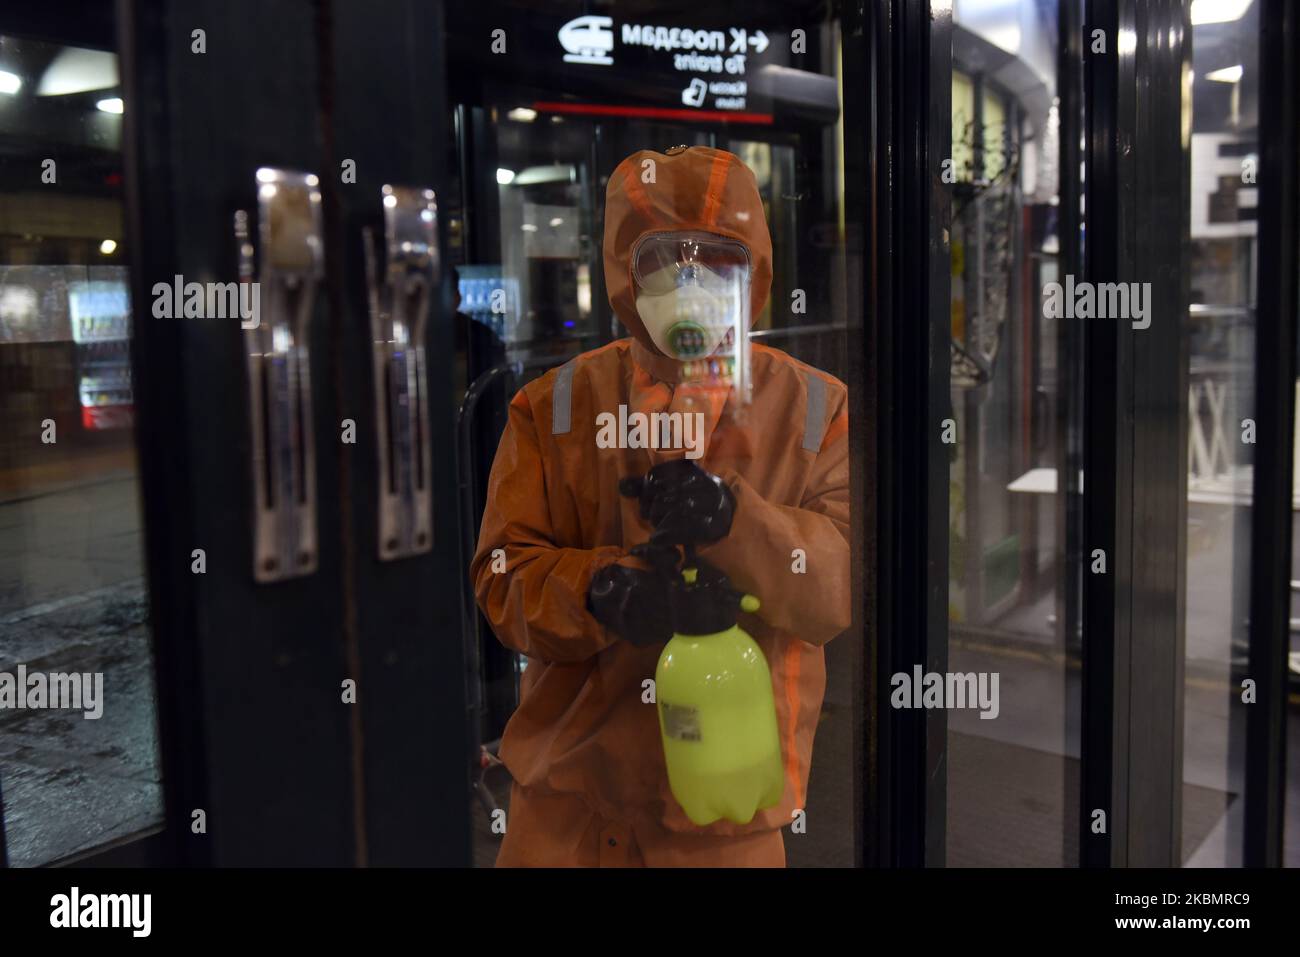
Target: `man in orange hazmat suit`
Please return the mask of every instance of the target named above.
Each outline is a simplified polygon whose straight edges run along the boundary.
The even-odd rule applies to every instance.
[[[512,400],[491,473],[486,507],[471,573],[483,613],[501,642],[528,657],[519,704],[502,737],[501,757],[514,778],[506,831],[497,866],[785,866],[781,829],[804,806],[812,745],[825,687],[823,644],[849,627],[851,614],[847,392],[842,382],[775,349],[736,340],[707,324],[673,323],[701,303],[738,302],[740,340],[770,294],[772,246],[754,174],[733,153],[703,147],[643,150],[625,159],[608,179],[603,266],[611,307],[631,335],[573,359],[526,386]],[[653,700],[644,691],[669,636],[661,579],[647,560],[646,543],[680,525],[701,529],[698,557],[737,588],[762,598],[757,613],[741,613],[740,624],[759,644],[770,666],[784,772],[784,795],[776,806],[761,810],[747,824],[724,821],[697,828],[685,815],[670,790]],[[699,423],[698,435],[679,428],[679,442],[628,438],[627,423],[655,412]],[[726,351],[737,357],[727,388],[717,389],[718,362],[709,359]],[[727,298],[725,282],[740,276],[744,295]],[[620,495],[620,481],[632,478],[641,496]],[[700,384],[701,356],[716,385]]]

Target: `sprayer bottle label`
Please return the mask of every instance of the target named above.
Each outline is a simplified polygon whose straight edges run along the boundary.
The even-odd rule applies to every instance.
[[[660,704],[663,721],[663,728],[665,736],[678,740],[701,741],[699,710],[691,707],[671,704],[662,700]]]

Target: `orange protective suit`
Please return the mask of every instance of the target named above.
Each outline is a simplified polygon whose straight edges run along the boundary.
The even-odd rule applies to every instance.
[[[520,703],[505,731],[500,754],[515,780],[499,865],[784,865],[780,830],[804,804],[813,740],[825,687],[824,643],[849,627],[851,615],[848,430],[845,387],[840,381],[775,349],[752,344],[752,405],[738,418],[733,400],[703,403],[709,441],[699,465],[725,480],[736,497],[735,517],[729,536],[698,551],[701,559],[726,574],[736,588],[761,597],[761,610],[740,620],[767,656],[772,676],[786,782],[782,801],[743,826],[721,821],[702,829],[689,821],[669,790],[655,705],[644,702],[644,681],[653,677],[660,649],[635,647],[607,631],[586,609],[592,574],[614,561],[641,565],[628,551],[648,539],[651,529],[639,516],[636,501],[619,495],[618,482],[682,451],[597,447],[597,415],[620,407],[646,412],[689,407],[692,398],[679,387],[683,365],[657,351],[636,312],[630,254],[637,241],[651,230],[699,230],[741,241],[751,253],[751,315],[757,317],[767,299],[771,277],[771,242],[754,174],[732,153],[697,146],[663,154],[642,150],[623,161],[608,181],[604,248],[605,276],[611,305],[632,336],[586,353],[524,387],[514,398],[489,480],[487,505],[471,570],[479,603],[500,642],[528,657]],[[496,549],[504,550],[504,570],[493,568]],[[653,183],[642,174],[653,159]]]

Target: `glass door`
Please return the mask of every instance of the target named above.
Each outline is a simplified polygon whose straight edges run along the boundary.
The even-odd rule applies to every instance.
[[[330,866],[467,861],[470,765],[459,620],[451,385],[452,323],[450,291],[441,274],[441,142],[429,120],[443,111],[441,9],[397,0],[362,8],[340,2],[319,18],[310,5],[126,4],[85,20],[59,3],[0,25],[0,206],[0,397],[6,426],[0,448],[0,789],[8,863],[25,867],[85,858],[131,863]],[[419,47],[394,42],[414,29]]]
[[[10,866],[27,867],[77,859],[161,830],[163,815],[152,627],[149,611],[132,345],[136,329],[127,280],[132,251],[125,235],[123,192],[123,92],[112,22],[97,16],[71,28],[54,4],[39,15],[0,19],[0,193],[0,416],[5,424],[0,442],[0,793],[3,799],[3,846]]]
[[[947,779],[927,795],[927,806],[946,805],[944,838],[927,842],[934,863],[1072,866],[1240,866],[1284,861],[1280,819],[1297,798],[1281,774],[1286,729],[1294,724],[1285,572],[1295,499],[1289,480],[1293,381],[1294,313],[1294,116],[1295,85],[1279,59],[1292,22],[1285,5],[1261,2],[1172,4],[1062,3],[952,4],[951,148],[939,161],[951,190],[951,249],[931,255],[951,268],[950,463],[948,521],[948,676],[996,679],[1002,693],[994,714],[949,709],[941,764]]]
[[[643,700],[642,680],[653,679],[656,654],[621,641],[568,662],[519,645],[533,615],[544,613],[549,591],[532,592],[532,572],[519,571],[519,601],[490,619],[478,614],[491,580],[473,557],[505,515],[507,532],[524,530],[503,510],[520,507],[499,486],[518,450],[521,406],[545,401],[571,375],[634,349],[635,315],[611,304],[610,259],[629,252],[610,245],[628,156],[666,163],[689,148],[725,151],[746,202],[738,211],[771,239],[770,271],[747,341],[792,375],[786,400],[764,408],[751,433],[762,447],[740,472],[803,468],[818,453],[837,463],[826,497],[768,488],[749,508],[752,515],[785,515],[809,537],[783,550],[770,540],[736,565],[742,578],[765,563],[790,571],[768,587],[775,617],[804,582],[806,594],[825,594],[827,608],[856,608],[862,589],[850,583],[850,539],[865,513],[849,505],[850,449],[868,427],[848,410],[866,402],[867,386],[848,358],[851,331],[863,321],[848,278],[862,273],[862,211],[846,187],[846,94],[841,98],[841,18],[818,5],[761,3],[744,13],[651,6],[593,16],[582,3],[564,3],[526,21],[506,5],[448,8],[449,62],[459,195],[452,217],[466,343],[460,472],[465,543],[461,574],[478,592],[467,597],[467,662],[481,753],[473,808],[475,865],[543,858],[576,826],[570,818],[584,801],[606,802],[582,849],[587,863],[656,858],[671,842],[662,822],[685,827],[667,786],[653,698]],[[702,837],[757,829],[791,866],[842,866],[863,860],[859,766],[864,695],[864,629],[858,620],[819,631],[815,609],[803,608],[804,623],[751,624],[772,670],[786,781],[778,803],[739,825],[720,821]],[[519,495],[559,515],[581,514],[580,527],[551,528],[537,554],[542,565],[558,555],[625,552],[650,536],[640,522],[595,519],[621,512],[616,479],[635,477],[629,455],[597,446],[594,415],[629,402],[625,389],[664,381],[630,359],[589,410],[575,411],[564,449],[585,463],[582,469],[520,486]],[[554,609],[576,644],[602,630],[586,609],[560,601]],[[645,25],[713,47],[704,54],[656,45]],[[826,433],[795,450],[784,443],[824,412]],[[671,210],[674,184],[648,177],[644,188]],[[501,361],[475,363],[476,341],[489,335]],[[678,196],[681,217],[706,194],[702,184]],[[493,56],[481,39],[503,30],[507,56]],[[566,757],[558,743],[589,733],[591,744]],[[797,381],[827,390],[823,409]],[[817,563],[802,565],[797,549],[823,550]],[[500,544],[507,557],[526,544],[513,538]],[[620,779],[632,789],[608,802]],[[546,418],[539,441],[553,442]],[[601,476],[592,488],[578,474]]]
[[[1076,568],[1066,517],[1071,488],[1065,481],[1071,412],[1078,400],[1066,391],[1078,378],[1083,356],[1069,345],[1070,325],[1043,308],[1042,292],[1070,271],[1061,258],[1060,95],[1056,55],[1061,26],[1058,4],[1012,3],[994,9],[959,3],[954,11],[951,96],[952,198],[950,396],[955,437],[949,476],[949,668],[988,682],[985,707],[951,712],[948,722],[947,864],[954,866],[1074,866],[1077,862],[1077,789],[1079,781],[1079,625],[1077,604],[1066,600]]]

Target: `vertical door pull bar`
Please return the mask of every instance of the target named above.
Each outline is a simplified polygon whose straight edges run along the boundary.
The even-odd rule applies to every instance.
[[[255,259],[248,214],[241,210],[234,215],[241,281],[258,283],[257,312],[244,330],[248,374],[253,500],[253,571],[256,582],[267,583],[312,574],[318,565],[318,545],[309,330],[323,259],[321,195],[316,174],[261,167],[256,173],[259,258]]]
[[[439,267],[435,193],[430,189],[385,185],[382,189],[386,252],[381,273],[372,230],[364,231],[371,331],[378,467],[378,551],[380,560],[394,560],[430,551],[432,543],[432,514],[425,334],[427,317]]]

